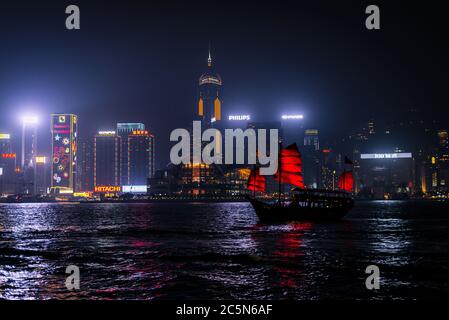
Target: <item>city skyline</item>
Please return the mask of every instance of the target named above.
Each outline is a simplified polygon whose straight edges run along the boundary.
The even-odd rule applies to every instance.
[[[135,3],[128,8],[128,16],[134,17],[134,23],[125,22],[117,2],[108,2],[108,15],[121,23],[109,23],[107,29],[101,25],[101,4],[81,3],[83,26],[76,34],[63,29],[60,6],[30,4],[25,8],[9,4],[8,9],[12,17],[19,9],[23,20],[13,22],[7,17],[1,22],[22,35],[22,43],[5,36],[9,47],[8,54],[17,53],[6,65],[0,65],[3,71],[0,105],[5,115],[0,121],[1,130],[13,132],[20,112],[36,112],[43,120],[38,130],[45,142],[49,134],[45,114],[58,113],[74,113],[79,115],[81,138],[92,136],[99,130],[110,130],[119,122],[144,122],[159,139],[158,168],[168,164],[169,134],[174,128],[186,126],[185,119],[195,113],[198,106],[197,78],[207,70],[209,43],[215,67],[223,78],[223,117],[232,114],[251,114],[256,121],[274,120],[284,113],[303,113],[307,126],[319,129],[323,140],[332,140],[333,136],[346,136],[373,117],[379,124],[384,119],[400,120],[411,108],[421,110],[420,117],[446,119],[449,98],[444,86],[447,69],[443,63],[447,52],[440,40],[446,33],[439,19],[429,19],[427,10],[386,3],[382,5],[383,28],[376,33],[369,33],[364,26],[364,5],[335,4],[325,1],[319,4],[300,4],[295,12],[287,13],[279,6],[257,5],[256,15],[233,24],[227,18],[235,7],[208,1],[208,6],[217,13],[210,28],[202,28],[196,12],[205,2],[199,2],[187,7],[176,3],[167,4],[155,3],[149,13],[145,4]],[[184,7],[194,19],[184,30],[174,21],[181,15],[177,9],[173,17],[160,20],[159,15],[179,6]],[[36,33],[47,35],[38,48],[33,37],[19,28],[36,27]],[[253,10],[253,3],[238,4],[239,17]],[[34,49],[25,58],[21,53],[28,45]],[[313,17],[330,17],[316,25]],[[406,37],[414,30],[421,31],[413,39]],[[88,115],[92,109],[101,116],[94,119]],[[381,51],[389,52],[388,58],[382,58]],[[427,111],[432,110],[442,116],[435,117]],[[102,39],[94,45],[93,36]],[[347,39],[358,39],[356,46]],[[266,15],[269,10],[274,10],[270,18]],[[435,50],[424,50],[430,44]],[[358,112],[347,112],[356,106]],[[130,36],[117,38],[118,33]],[[270,48],[263,45],[270,40]],[[119,49],[123,45],[127,47],[126,51]],[[41,61],[33,65],[29,61]]]
[[[413,4],[388,0],[245,1],[191,0],[111,0],[45,1],[19,0],[1,5],[0,20],[0,300],[83,300],[106,300],[100,305],[115,313],[112,300],[132,300],[131,309],[141,306],[158,315],[199,318],[230,316],[278,318],[283,311],[296,318],[309,307],[315,316],[322,310],[321,303],[338,302],[345,316],[354,312],[346,302],[367,303],[367,311],[383,302],[407,310],[423,301],[448,300],[449,247],[449,54],[448,1]],[[127,313],[122,302],[117,308]]]

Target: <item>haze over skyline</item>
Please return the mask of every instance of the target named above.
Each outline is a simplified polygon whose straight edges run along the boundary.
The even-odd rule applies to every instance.
[[[3,48],[0,53],[0,130],[20,135],[19,114],[31,111],[41,118],[39,144],[45,152],[49,151],[50,113],[76,113],[80,119],[80,138],[89,138],[98,130],[114,129],[116,122],[142,122],[156,135],[158,166],[168,163],[169,133],[175,128],[189,126],[193,118],[198,96],[198,78],[206,69],[209,41],[216,70],[223,77],[223,113],[249,113],[257,121],[278,120],[284,112],[300,112],[305,114],[305,127],[317,127],[324,137],[347,134],[372,118],[381,121],[403,117],[411,107],[428,111],[428,118],[448,119],[449,91],[447,79],[449,68],[446,60],[449,52],[445,46],[449,32],[443,14],[449,10],[448,3],[423,7],[381,1],[381,31],[367,31],[364,24],[367,1],[348,1],[344,4],[327,1],[305,4],[289,2],[278,4],[267,4],[251,1],[243,3],[224,3],[216,1],[198,1],[189,4],[175,1],[144,3],[135,0],[123,7],[121,1],[78,2],[81,12],[81,31],[69,31],[64,28],[66,0],[51,5],[21,1],[1,6],[0,25]]]

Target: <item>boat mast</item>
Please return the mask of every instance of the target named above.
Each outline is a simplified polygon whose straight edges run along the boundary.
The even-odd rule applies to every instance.
[[[279,139],[278,162],[278,171],[279,175],[278,186],[278,202],[280,206],[281,204],[281,190],[282,184],[281,186],[282,174],[282,139],[283,138]]]
[[[256,170],[257,166],[255,164],[254,166],[254,183],[256,183],[256,177],[257,179]],[[254,188],[253,191],[253,196],[255,199],[256,195],[256,188]]]

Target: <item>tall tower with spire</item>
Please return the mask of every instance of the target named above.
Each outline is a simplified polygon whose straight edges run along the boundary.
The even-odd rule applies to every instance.
[[[203,73],[199,79],[199,94],[197,114],[202,120],[204,127],[213,127],[220,122],[222,118],[221,99],[221,92],[222,80],[219,74],[217,74],[214,70],[210,47],[209,48],[209,53],[207,63],[207,69],[205,73]]]

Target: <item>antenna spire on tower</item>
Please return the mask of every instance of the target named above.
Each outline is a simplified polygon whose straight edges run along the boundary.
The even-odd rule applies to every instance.
[[[211,46],[209,41],[209,47],[208,62],[208,67],[211,67],[212,65],[211,50]]]

